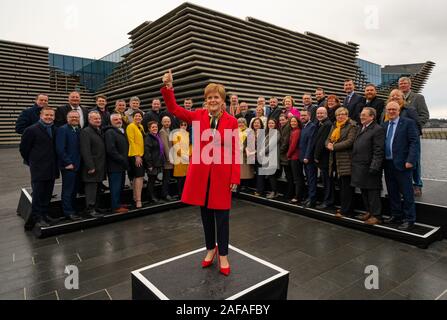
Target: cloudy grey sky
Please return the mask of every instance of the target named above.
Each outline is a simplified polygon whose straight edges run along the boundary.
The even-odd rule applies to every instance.
[[[310,31],[343,42],[351,41],[360,45],[360,57],[383,65],[390,64],[418,63],[430,60],[437,63],[423,93],[426,98],[432,117],[447,118],[447,106],[443,84],[447,82],[447,24],[446,20],[447,2],[440,0],[320,0],[304,1],[282,0],[224,0],[192,0],[191,2],[243,19],[248,16],[254,17],[279,26],[300,32]],[[29,43],[49,47],[50,52],[94,58],[99,58],[128,43],[127,33],[144,21],[154,21],[183,2],[179,0],[150,1],[146,0],[42,0],[38,1],[26,0],[1,0],[0,5],[0,39]]]

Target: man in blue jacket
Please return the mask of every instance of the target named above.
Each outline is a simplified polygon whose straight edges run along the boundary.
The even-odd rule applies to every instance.
[[[36,98],[34,105],[22,111],[16,121],[15,130],[17,134],[23,134],[25,129],[39,121],[40,117],[40,112],[43,107],[48,107],[48,96],[44,94],[39,94]]]
[[[67,123],[57,129],[56,140],[56,149],[58,157],[58,162],[62,177],[62,194],[61,196],[64,215],[67,220],[75,221],[81,219],[76,213],[75,205],[76,203],[76,198],[79,186],[79,171],[81,162],[80,149],[80,126],[79,128],[80,114],[76,111],[73,110],[68,112],[67,117]]]
[[[311,121],[311,115],[309,111],[303,110],[300,114],[300,119],[302,123],[302,129],[300,138],[299,147],[300,152],[299,159],[303,164],[304,169],[307,180],[308,188],[308,199],[304,202],[304,206],[309,208],[313,208],[316,206],[317,194],[317,169],[316,165],[314,161],[314,138],[316,130],[316,124]]]
[[[385,147],[385,179],[390,202],[391,218],[384,221],[387,223],[396,223],[400,224],[398,228],[405,231],[411,230],[416,220],[416,215],[412,179],[413,168],[417,161],[417,153],[420,143],[416,122],[411,119],[400,116],[400,107],[398,103],[393,101],[388,103],[386,107],[386,111],[389,120],[382,124],[386,132]],[[403,204],[401,200],[401,192],[403,197]]]
[[[48,215],[49,207],[54,186],[55,180],[59,175],[54,139],[55,139],[55,130],[54,126],[55,112],[51,107],[42,107],[40,115],[40,120],[36,123],[28,127],[23,133],[20,145],[20,152],[25,164],[29,166],[31,175],[32,195],[32,202],[31,223],[26,225],[25,228],[32,227],[35,223],[40,225],[40,227],[48,227],[50,223],[56,221]]]

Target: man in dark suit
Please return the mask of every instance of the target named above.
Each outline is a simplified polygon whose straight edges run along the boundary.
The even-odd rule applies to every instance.
[[[365,107],[360,115],[361,123],[361,127],[354,142],[352,154],[351,177],[351,186],[360,188],[366,213],[356,217],[371,225],[382,223],[381,214],[382,166],[384,157],[385,131],[375,120],[377,115],[375,108]]]
[[[400,112],[400,105],[396,102],[392,101],[387,104],[386,110],[389,120],[382,125],[386,131],[385,148],[385,177],[390,204],[391,212],[392,217],[384,222],[389,223],[401,223],[398,229],[405,230],[410,230],[413,226],[416,220],[416,215],[413,188],[412,185],[412,171],[417,159],[417,149],[419,148],[420,142],[416,123],[411,119],[399,116]],[[401,192],[403,197],[403,205],[401,201]]]
[[[257,107],[261,107],[262,108],[264,112],[264,116],[268,118],[271,112],[271,110],[269,106],[266,106],[266,102],[265,97],[261,96],[257,98]]]
[[[148,123],[152,121],[156,121],[159,125],[159,128],[163,127],[162,126],[161,122],[162,122],[163,117],[168,116],[171,120],[171,129],[177,129],[180,127],[180,123],[178,119],[173,115],[166,110],[165,111],[161,111],[161,103],[160,99],[156,98],[152,101],[151,111],[150,109],[147,113],[145,113],[143,118],[142,123],[141,123],[146,133],[148,133],[148,126],[147,128]]]
[[[101,116],[102,121],[101,125],[101,129],[104,129],[110,125],[110,114],[107,108],[107,100],[106,96],[102,95],[100,95],[96,97],[96,107],[91,111],[98,111]]]
[[[279,118],[283,111],[278,105],[278,99],[275,97],[271,97],[269,102],[270,106],[270,113],[268,117],[269,121],[270,119],[274,119],[279,125]]]
[[[97,205],[97,190],[100,184],[105,180],[106,166],[106,152],[103,138],[103,134],[100,127],[101,125],[101,117],[99,113],[95,111],[91,111],[88,116],[88,121],[89,125],[85,128],[81,130],[80,136],[81,152],[81,157],[83,164],[81,171],[81,177],[85,187],[86,203],[86,216],[95,218],[99,218],[103,216],[101,211]]]
[[[243,118],[247,121],[247,124],[250,124],[251,120],[255,117],[254,113],[249,110],[248,105],[246,102],[241,102],[240,105],[240,110],[241,112],[237,115],[235,117],[236,119]]]
[[[31,175],[32,195],[32,215],[30,221],[25,227],[26,229],[31,228],[36,223],[42,227],[48,227],[50,223],[55,221],[48,215],[49,207],[54,186],[55,180],[59,176],[59,172],[57,164],[57,159],[54,140],[55,140],[55,129],[53,124],[55,116],[54,110],[49,107],[42,107],[40,115],[40,120],[26,129],[23,134],[20,145],[20,152],[25,164],[29,166]]]
[[[68,104],[61,106],[57,108],[56,113],[55,126],[60,127],[67,123],[67,115],[69,111],[74,110],[78,111],[80,115],[80,124],[81,129],[88,126],[88,109],[80,105],[81,100],[79,92],[74,91],[69,94],[68,100]]]
[[[334,203],[334,186],[333,179],[330,175],[329,166],[329,151],[326,147],[325,143],[328,137],[332,127],[332,123],[328,117],[328,113],[326,107],[320,107],[317,109],[316,116],[318,122],[316,130],[317,130],[314,142],[314,160],[317,166],[320,170],[324,189],[324,194],[323,203],[316,208],[319,209],[329,209],[333,207]]]
[[[411,89],[411,79],[407,77],[403,77],[399,79],[399,89],[403,92],[406,103],[406,108],[415,110],[419,118],[419,123],[421,128],[426,124],[430,117],[427,105],[424,96],[420,94],[414,93]],[[422,189],[423,185],[421,169],[421,152],[422,151],[418,150],[417,161],[415,166],[413,170],[413,184],[415,196],[420,197],[422,194]]]
[[[17,134],[23,134],[24,130],[30,126],[34,124],[40,120],[40,112],[42,108],[48,106],[48,96],[44,94],[39,94],[36,98],[34,105],[27,109],[23,110],[16,121],[15,130]]]
[[[110,118],[111,126],[105,129],[105,143],[107,158],[107,168],[110,187],[111,204],[112,212],[115,213],[124,213],[129,212],[127,208],[122,207],[121,202],[121,193],[122,193],[125,180],[125,174],[128,169],[128,158],[129,144],[123,128],[122,127],[122,122],[121,115],[114,113]]]
[[[381,99],[377,97],[377,90],[375,85],[373,84],[367,84],[365,88],[365,96],[363,99],[363,103],[364,107],[370,107],[376,110],[376,114],[375,121],[380,124],[381,119],[380,119],[384,109],[384,105],[386,103]]]
[[[352,79],[349,79],[344,81],[344,91],[345,91],[347,95],[343,102],[343,106],[348,109],[350,118],[358,123],[360,123],[360,113],[364,106],[363,103],[363,97],[356,93],[355,91],[355,87],[354,83]]]
[[[317,101],[317,109],[326,105],[326,98],[325,93],[323,88],[317,88],[315,91],[315,97]]]
[[[313,105],[312,102],[312,98],[311,94],[307,93],[305,93],[302,98],[303,102],[303,109],[309,112],[310,120],[312,122],[316,122],[316,114],[317,106]]]
[[[80,177],[79,176],[81,163],[80,148],[80,132],[79,121],[80,117],[78,112],[74,110],[68,112],[67,117],[67,122],[68,123],[57,129],[56,140],[56,149],[58,157],[58,162],[62,177],[62,192],[61,197],[64,216],[68,220],[75,221],[81,219],[80,217],[76,215],[76,197],[79,190]]]
[[[300,114],[300,119],[302,124],[301,137],[300,135],[299,148],[300,152],[299,159],[303,164],[308,186],[308,199],[304,203],[305,207],[313,208],[316,206],[317,194],[317,168],[314,161],[314,139],[316,128],[316,124],[312,122],[310,116],[310,112],[306,110],[302,110]]]

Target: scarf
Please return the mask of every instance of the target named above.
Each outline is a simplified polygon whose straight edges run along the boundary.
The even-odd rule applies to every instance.
[[[330,140],[333,143],[337,142],[340,140],[341,134],[341,130],[349,120],[349,118],[345,121],[339,122],[338,120],[336,123],[336,127],[333,131],[331,135]]]
[[[247,138],[247,131],[246,133],[247,128],[245,126],[245,128],[241,130],[240,128],[239,131],[239,138],[240,144],[243,144]]]
[[[52,140],[53,136],[52,131],[53,124],[46,124],[40,119],[39,121],[40,125],[41,125],[46,129],[47,133]]]
[[[158,133],[156,134],[154,134],[150,133],[157,139],[159,146],[160,154],[164,159],[164,148],[163,143]]]

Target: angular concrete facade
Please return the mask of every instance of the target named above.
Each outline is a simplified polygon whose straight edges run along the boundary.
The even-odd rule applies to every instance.
[[[188,3],[184,3],[156,21],[144,23],[129,33],[132,50],[124,59],[101,91],[112,100],[138,95],[143,102],[143,106],[147,108],[153,98],[160,96],[161,77],[168,68],[173,68],[177,100],[182,103],[183,98],[192,97],[197,107],[202,100],[203,89],[209,82],[217,82],[224,85],[229,93],[235,93],[253,107],[258,96],[276,96],[281,98],[287,95],[293,95],[299,101],[304,92],[314,92],[316,87],[323,87],[327,92],[343,96],[343,83],[346,78],[355,78],[358,70],[356,63],[358,45],[351,43],[344,44],[309,32],[303,34],[272,25],[253,18],[243,20]]]

